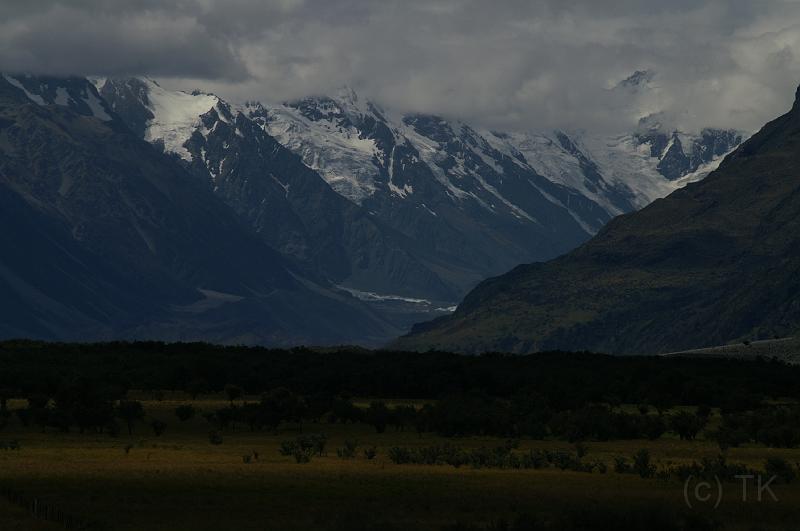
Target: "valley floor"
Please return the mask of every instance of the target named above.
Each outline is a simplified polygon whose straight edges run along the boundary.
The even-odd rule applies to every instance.
[[[642,448],[648,448],[656,465],[665,466],[718,456],[718,447],[708,440],[683,441],[665,436],[656,441],[587,442],[587,459],[606,463],[607,473],[563,471],[553,467],[539,470],[479,469],[441,465],[397,465],[387,457],[392,446],[419,447],[448,442],[466,448],[502,446],[502,439],[476,437],[452,439],[409,431],[377,434],[370,426],[358,424],[305,424],[302,432],[328,434],[327,454],[300,465],[279,453],[280,442],[299,435],[300,426],[285,426],[277,434],[247,431],[245,427],[225,431],[222,445],[211,445],[208,439],[208,423],[201,417],[180,424],[172,411],[182,400],[145,401],[147,413],[168,423],[167,432],[157,438],[146,424],[137,425],[132,438],[126,433],[117,437],[39,432],[13,423],[0,433],[0,442],[19,441],[20,450],[0,450],[0,492],[9,491],[41,501],[103,529],[131,531],[314,530],[423,529],[494,529],[500,519],[514,522],[521,514],[554,516],[577,512],[596,512],[609,521],[629,515],[694,514],[723,523],[725,529],[794,529],[800,515],[800,483],[771,485],[779,501],[765,495],[759,503],[753,483],[748,501],[742,501],[742,484],[726,481],[719,509],[712,509],[718,493],[713,485],[711,502],[703,503],[694,494],[694,482],[688,490],[694,509],[686,507],[683,482],[675,479],[643,479],[634,474],[615,473],[614,457],[630,457]],[[748,446],[729,450],[728,460],[762,470],[766,457],[782,457],[792,464],[800,460],[800,451]],[[20,508],[0,499],[0,527],[4,530],[47,530],[59,527],[31,518]],[[518,449],[576,450],[566,440],[522,441]],[[340,459],[335,451],[346,439],[359,441],[360,448],[353,459]],[[207,412],[226,404],[222,399],[194,402]],[[362,449],[375,445],[377,457],[367,460]],[[449,527],[459,522],[480,527]]]

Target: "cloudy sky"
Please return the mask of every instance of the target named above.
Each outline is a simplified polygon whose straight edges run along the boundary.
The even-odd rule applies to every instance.
[[[800,1],[635,0],[173,0],[1,0],[0,5],[0,69],[41,73],[95,75],[148,75],[171,87],[207,89],[233,100],[258,99],[270,102],[329,92],[346,84],[396,110],[430,112],[471,120],[485,126],[510,129],[573,128],[626,128],[642,113],[660,110],[685,131],[709,125],[752,130],[789,108],[800,77]],[[634,95],[608,89],[640,68],[656,72],[651,89]]]

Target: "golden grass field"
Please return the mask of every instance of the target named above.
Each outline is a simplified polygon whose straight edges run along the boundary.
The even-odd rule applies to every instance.
[[[454,522],[486,523],[499,518],[513,519],[516,514],[598,507],[631,510],[659,506],[685,511],[683,485],[677,480],[642,479],[634,475],[613,473],[614,456],[630,456],[640,448],[648,448],[658,464],[685,462],[718,454],[717,446],[707,441],[684,442],[667,436],[657,441],[586,442],[589,460],[601,459],[610,466],[606,474],[553,470],[508,470],[455,468],[449,466],[395,465],[386,456],[390,446],[432,445],[446,440],[428,433],[420,438],[414,431],[377,433],[368,425],[305,424],[304,433],[324,432],[328,437],[328,455],[300,465],[278,453],[280,442],[298,435],[299,426],[283,427],[279,434],[249,432],[243,427],[225,433],[223,445],[211,446],[206,436],[210,428],[202,417],[181,424],[171,411],[184,400],[169,399],[144,401],[149,418],[158,418],[168,423],[167,433],[156,439],[146,424],[138,424],[133,437],[45,433],[13,423],[0,434],[0,441],[18,439],[22,448],[17,451],[0,451],[0,487],[37,497],[107,529],[133,531],[270,530],[362,529],[365,521],[380,529],[438,529]],[[725,529],[796,529],[800,524],[800,482],[773,486],[778,499],[741,501],[740,483],[725,484],[723,500],[718,510],[696,502],[696,509],[725,522]],[[730,450],[728,460],[761,469],[766,456],[781,456],[794,463],[800,461],[800,451],[747,447]],[[0,530],[46,530],[59,528],[33,519],[22,510],[0,499]],[[345,439],[357,439],[362,446],[376,445],[379,455],[368,461],[360,451],[355,460],[338,459],[335,452]],[[522,441],[519,448],[574,449],[565,441]],[[465,438],[450,441],[462,447],[496,446],[504,443],[501,439]],[[204,399],[194,403],[208,412],[228,402],[220,399]],[[256,450],[259,460],[246,464],[242,457]],[[394,527],[380,525],[392,521]]]

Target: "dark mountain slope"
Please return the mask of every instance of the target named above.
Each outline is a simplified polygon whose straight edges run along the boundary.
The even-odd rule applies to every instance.
[[[453,315],[416,326],[412,333],[399,341],[403,347],[424,348],[434,347],[473,352],[496,349],[523,352],[551,349],[585,349],[621,353],[658,352],[714,345],[744,338],[782,336],[800,330],[800,105],[797,101],[789,113],[773,121],[734,152],[705,180],[687,186],[637,212],[615,218],[594,238],[576,250],[554,261],[521,266],[505,275],[485,281],[471,292]]]
[[[280,144],[253,120],[233,106],[212,94],[168,92],[150,79],[108,79],[101,88],[101,94],[134,131],[157,144],[164,133],[178,127],[163,109],[167,106],[191,105],[196,111],[192,125],[179,133],[187,137],[164,147],[167,154],[179,150],[184,158],[174,157],[203,181],[251,227],[262,240],[312,277],[364,291],[405,296],[425,296],[434,300],[455,301],[463,294],[464,288],[441,274],[431,262],[435,261],[432,253],[404,234],[378,219],[374,213],[334,192],[318,173],[305,166],[299,157]]]
[[[2,77],[0,83],[0,220],[4,227],[0,240],[0,335],[59,339],[92,339],[110,337],[154,337],[264,343],[332,342],[383,336],[390,330],[355,300],[300,278],[288,262],[262,242],[231,210],[177,163],[137,137],[104,103],[92,85],[85,81]]]

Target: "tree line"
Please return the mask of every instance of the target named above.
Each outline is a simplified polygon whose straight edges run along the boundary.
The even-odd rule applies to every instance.
[[[637,356],[619,357],[587,353],[550,352],[524,356],[497,354],[466,356],[443,352],[410,353],[345,347],[333,349],[277,349],[223,346],[200,343],[119,342],[86,344],[25,341],[0,341],[0,388],[18,393],[55,396],[63,387],[82,380],[102,382],[111,392],[123,395],[128,389],[185,391],[192,395],[223,391],[227,385],[236,385],[252,396],[280,387],[308,397],[314,393],[391,398],[436,399],[456,393],[477,392],[495,398],[509,399],[521,393],[541,395],[554,410],[576,409],[590,403],[625,404],[647,404],[664,409],[677,404],[703,404],[735,411],[748,410],[768,399],[800,399],[800,367],[765,359],[754,361],[677,357]]]

